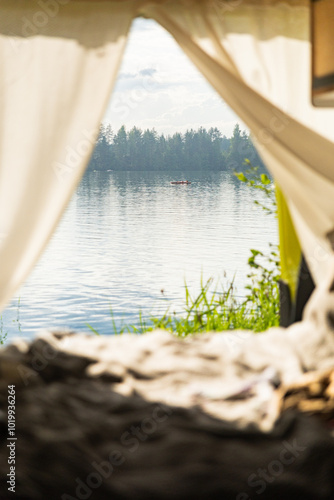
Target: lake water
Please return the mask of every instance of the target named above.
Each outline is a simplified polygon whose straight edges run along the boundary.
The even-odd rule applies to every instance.
[[[18,335],[26,338],[43,328],[60,326],[88,332],[88,322],[102,334],[112,334],[110,314],[111,307],[116,324],[138,322],[138,310],[146,317],[153,313],[164,312],[169,306],[171,311],[180,312],[184,299],[184,279],[194,293],[198,292],[201,279],[220,278],[224,281],[234,279],[239,295],[243,294],[248,267],[247,263],[250,247],[266,251],[268,242],[277,243],[276,220],[254,205],[254,193],[232,175],[225,172],[213,173],[193,172],[182,175],[171,172],[92,172],[84,177],[46,251],[27,281],[2,315],[2,334],[8,332],[8,339]],[[169,182],[179,178],[192,180],[191,185],[172,186]]]

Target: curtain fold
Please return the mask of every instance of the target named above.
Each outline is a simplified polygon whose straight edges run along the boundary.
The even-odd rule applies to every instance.
[[[332,254],[331,242],[327,235],[334,229],[334,171],[332,167],[334,130],[333,111],[313,108],[311,104],[310,0],[288,1],[248,0],[236,2],[192,2],[191,8],[176,1],[163,5],[150,3],[141,9],[144,15],[154,19],[167,29],[198,68],[223,98],[241,118],[251,130],[260,153],[284,192],[306,257],[317,282],[326,276],[326,268]]]
[[[33,267],[55,228],[84,170],[93,149],[101,120],[110,96],[134,13],[134,2],[111,3],[101,2],[88,3],[59,0],[52,2],[39,2],[27,0],[0,0],[0,7],[0,177],[0,307],[4,307]]]

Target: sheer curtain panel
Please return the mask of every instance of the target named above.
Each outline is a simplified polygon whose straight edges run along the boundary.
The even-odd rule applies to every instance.
[[[26,0],[0,0],[0,230],[0,307],[4,306],[18,288],[34,265],[55,228],[83,172],[94,146],[101,120],[111,93],[133,15],[134,2],[71,2],[64,0],[49,2]]]

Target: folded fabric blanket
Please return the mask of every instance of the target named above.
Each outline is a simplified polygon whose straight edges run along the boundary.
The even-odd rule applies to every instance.
[[[333,361],[334,345],[328,327],[320,340],[321,329],[314,337],[311,323],[304,322],[286,330],[277,329],[258,335],[242,331],[204,334],[180,340],[166,332],[158,331],[148,334],[101,337],[71,332],[45,332],[29,343],[19,339],[0,351],[0,443],[1,499],[14,498],[8,483],[10,443],[17,451],[15,467],[15,498],[24,499],[155,499],[280,499],[334,499],[334,442],[330,427],[333,417]],[[15,385],[16,409],[16,441],[9,440],[6,409],[9,385]],[[305,349],[299,342],[306,335]]]

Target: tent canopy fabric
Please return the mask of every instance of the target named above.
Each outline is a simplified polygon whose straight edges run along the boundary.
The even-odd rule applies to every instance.
[[[334,154],[334,110],[314,108],[311,101],[311,39],[310,20],[312,4],[310,0],[73,0],[0,0],[0,128],[0,306],[4,307],[29,273],[44,249],[85,169],[93,149],[99,125],[116,79],[132,20],[138,16],[154,19],[170,32],[180,46],[221,96],[250,128],[261,155],[280,186],[287,202],[300,243],[316,282],[320,284],[328,274],[333,256],[334,212],[334,170],[331,165]]]

